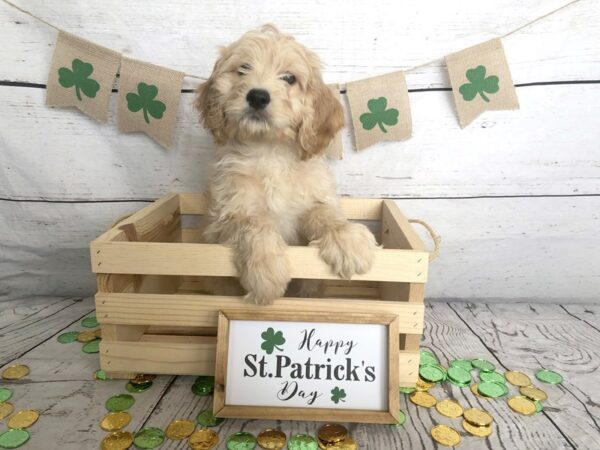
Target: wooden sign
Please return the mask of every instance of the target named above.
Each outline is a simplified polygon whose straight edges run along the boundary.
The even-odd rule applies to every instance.
[[[367,423],[396,423],[399,414],[398,365],[399,336],[398,331],[398,315],[341,313],[335,315],[306,312],[273,312],[255,309],[229,311],[219,311],[213,414],[218,417],[362,422]]]

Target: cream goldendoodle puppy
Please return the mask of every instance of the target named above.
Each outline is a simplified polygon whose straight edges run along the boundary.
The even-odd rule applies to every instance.
[[[288,35],[279,32],[274,26],[266,25],[259,29],[246,33],[237,41],[221,50],[221,54],[208,81],[200,86],[195,104],[201,113],[203,125],[213,134],[216,144],[216,160],[209,183],[209,202],[208,223],[205,233],[205,241],[233,246],[240,284],[247,291],[246,298],[254,303],[267,304],[284,295],[290,279],[290,264],[286,255],[286,246],[307,244],[319,247],[321,257],[330,265],[335,273],[347,279],[370,270],[377,242],[371,232],[363,225],[349,222],[341,211],[334,180],[323,155],[333,137],[342,128],[344,121],[342,106],[322,80],[318,57]]]

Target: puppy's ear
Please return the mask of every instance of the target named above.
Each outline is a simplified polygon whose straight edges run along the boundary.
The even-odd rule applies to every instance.
[[[205,82],[198,87],[196,91],[196,97],[194,101],[194,107],[200,112],[201,118],[201,122],[211,133],[214,137],[217,143],[222,143],[225,139],[225,123],[226,119],[221,102],[221,95],[214,87],[214,70],[212,76]]]
[[[315,74],[309,81],[307,88],[307,96],[308,110],[303,119],[298,132],[298,141],[302,151],[302,159],[308,159],[313,156],[323,153],[327,148],[329,144],[336,134],[344,126],[344,115],[341,103],[336,97],[328,86],[324,83],[319,74]]]

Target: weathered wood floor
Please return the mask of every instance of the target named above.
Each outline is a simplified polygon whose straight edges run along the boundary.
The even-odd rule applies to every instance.
[[[543,386],[549,395],[544,413],[531,417],[520,416],[512,412],[503,400],[478,399],[467,389],[448,387],[431,390],[439,398],[455,398],[464,406],[480,406],[491,412],[495,418],[495,432],[485,440],[463,434],[462,449],[599,449],[600,442],[600,305],[477,304],[455,303],[434,303],[427,306],[427,325],[422,346],[433,350],[444,364],[455,358],[483,357],[493,362],[501,369],[517,369],[532,375],[535,369],[544,366],[558,371],[566,378],[562,386]],[[26,379],[16,382],[0,381],[0,385],[13,389],[12,402],[17,410],[33,407],[42,413],[40,421],[31,428],[31,440],[22,448],[29,449],[86,450],[99,448],[99,443],[105,434],[97,424],[105,413],[104,402],[111,395],[124,392],[125,381],[92,381],[92,374],[98,367],[97,355],[83,354],[80,343],[59,344],[55,337],[65,330],[81,330],[80,319],[93,311],[93,299],[57,298],[39,298],[24,302],[0,302],[0,367],[17,362],[29,365],[32,371]],[[136,395],[136,403],[131,410],[133,420],[127,429],[134,431],[144,426],[166,427],[173,418],[195,418],[199,411],[207,407],[211,398],[197,397],[189,391],[194,377],[160,376],[149,391]],[[414,406],[402,397],[401,404],[408,417],[404,427],[348,424],[360,448],[373,450],[438,448],[429,436],[429,429],[436,423],[450,424],[462,432],[459,419],[447,419],[435,411]],[[226,420],[217,430],[222,440],[220,448],[225,448],[223,441],[232,432],[242,430],[257,433],[267,426],[280,426],[288,434],[302,432],[314,435],[319,424],[309,422]],[[186,449],[186,443],[167,440],[161,449]],[[0,432],[6,428],[6,419],[0,422]]]

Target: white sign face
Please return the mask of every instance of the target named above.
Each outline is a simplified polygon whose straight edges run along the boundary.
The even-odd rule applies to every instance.
[[[383,324],[370,324],[239,320],[230,320],[225,393],[226,403],[230,405],[264,406],[302,408],[358,409],[380,411],[388,409],[388,327]]]

